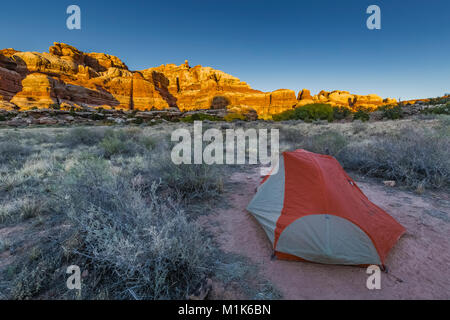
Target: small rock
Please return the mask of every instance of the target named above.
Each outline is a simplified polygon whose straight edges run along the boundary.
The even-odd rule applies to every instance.
[[[383,181],[383,184],[386,186],[391,187],[395,187],[396,183],[396,181],[390,180],[386,180],[388,181]]]
[[[44,118],[39,118],[38,120],[39,124],[48,125],[53,125],[58,123],[58,120],[47,117],[42,117]]]

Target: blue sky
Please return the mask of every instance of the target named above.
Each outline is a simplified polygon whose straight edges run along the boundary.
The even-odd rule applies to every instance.
[[[199,64],[213,67],[238,77],[256,89],[267,91],[283,88],[298,90],[306,87],[315,93],[321,90],[345,90],[360,94],[376,93],[386,97],[407,99],[437,96],[450,91],[450,0],[328,0],[288,1],[222,0],[148,1],[59,0],[55,1],[3,1],[0,12],[0,48],[12,47],[18,50],[44,52],[54,42],[67,42],[86,52],[104,52],[119,56],[133,71],[168,63],[182,64],[187,58],[191,66]],[[66,28],[66,8],[71,4],[79,5],[82,12],[82,30],[71,31]],[[366,27],[366,9],[371,3],[381,7],[382,29],[370,31]]]

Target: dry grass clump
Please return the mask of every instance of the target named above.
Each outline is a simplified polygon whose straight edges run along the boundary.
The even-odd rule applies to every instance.
[[[199,166],[181,168],[173,165],[168,156],[170,150],[164,142],[138,128],[77,128],[45,138],[41,143],[53,143],[55,148],[39,150],[32,154],[8,146],[15,161],[2,164],[0,168],[0,225],[18,223],[38,217],[44,233],[49,232],[50,236],[35,242],[27,253],[22,253],[2,276],[7,281],[0,285],[9,289],[5,293],[8,298],[19,299],[35,298],[44,294],[60,298],[103,299],[107,298],[130,299],[181,299],[215,268],[214,250],[205,234],[189,215],[193,211],[190,206],[199,205],[203,201],[214,198],[222,190],[221,177],[215,167]],[[65,267],[73,264],[78,265],[89,274],[83,281],[83,290],[79,293],[67,290]],[[12,134],[26,144],[33,144],[32,136],[28,133]]]
[[[305,130],[305,124],[297,125],[297,127],[287,126],[280,129],[280,137],[288,146],[289,150],[301,148],[317,153],[332,155],[340,162],[345,169],[359,172],[369,176],[382,178],[388,180],[396,180],[399,184],[414,190],[435,189],[448,187],[450,183],[450,134],[449,117],[436,117],[432,125],[426,127],[421,123],[417,124],[413,122],[405,122],[395,127],[390,127],[392,123],[388,122],[383,123],[383,127],[360,122],[338,127],[332,125],[326,130],[321,132],[313,131],[311,125]]]
[[[37,217],[46,213],[47,211],[47,204],[45,200],[37,198],[28,197],[24,197],[24,198],[12,200],[4,205],[0,206],[0,223],[9,223],[27,220],[28,219]]]
[[[341,152],[348,144],[350,142],[344,135],[337,131],[330,130],[322,133],[317,134],[312,136],[306,137],[302,143],[302,147],[307,150],[313,152],[322,154],[331,155],[338,158]]]
[[[105,136],[100,142],[99,145],[100,151],[103,156],[108,159],[113,156],[120,155],[131,156],[142,153],[152,149],[156,146],[157,142],[152,138],[145,135],[139,130],[133,129],[124,129],[120,130],[110,130],[106,131]]]
[[[106,133],[106,129],[104,128],[90,127],[92,128],[81,127],[78,127],[70,129],[59,137],[60,142],[61,142],[66,146],[72,148],[82,145],[92,146],[100,142],[104,138]]]
[[[425,188],[439,188],[449,186],[450,182],[450,135],[440,131],[427,131],[411,129],[406,129],[397,134],[392,136],[378,137],[365,143],[354,143],[349,145],[339,154],[338,158],[345,168],[358,171],[368,175],[396,181],[414,189],[421,190]]]
[[[52,210],[56,213],[64,227],[54,234],[52,241],[46,245],[42,244],[37,246],[37,250],[42,253],[27,258],[22,265],[25,271],[21,271],[12,281],[11,297],[17,299],[31,298],[56,286],[64,296],[73,298],[73,293],[67,291],[60,283],[65,283],[65,275],[60,266],[78,265],[90,275],[84,280],[80,298],[87,299],[107,298],[122,299],[183,299],[214,267],[214,261],[211,261],[213,248],[196,223],[190,220],[182,204],[160,189],[160,180],[152,180],[148,189],[136,182],[136,178],[132,172],[114,166],[108,161],[99,157],[82,154],[59,179]]]
[[[68,202],[68,216],[72,224],[73,232],[79,236],[78,245],[69,250],[84,261],[83,265],[91,264],[97,277],[101,277],[109,297],[114,298],[174,299],[181,298],[210,270],[209,255],[211,248],[196,224],[189,222],[180,204],[170,197],[163,197],[159,192],[159,182],[153,181],[149,190],[143,190],[132,183],[133,179],[123,171],[115,172],[105,160],[94,158],[82,160],[70,170],[64,180],[64,197]]]
[[[155,140],[143,134],[142,130],[135,128],[124,128],[116,129],[101,127],[77,127],[69,130],[59,137],[59,141],[66,147],[73,149],[81,146],[96,147],[95,151],[99,154],[108,159],[114,156],[122,155],[125,156],[132,156],[143,152],[147,150],[151,150],[156,144]]]
[[[0,163],[5,163],[15,161],[19,161],[24,158],[28,157],[32,152],[32,147],[22,145],[19,141],[6,140],[0,142]]]
[[[205,201],[216,197],[223,192],[223,181],[222,177],[223,171],[221,167],[217,166],[211,166],[203,164],[187,164],[175,165],[171,160],[168,154],[161,151],[159,152],[146,154],[143,167],[136,172],[141,175],[141,178],[150,181],[157,179],[161,179],[161,186],[165,189],[174,192],[181,197],[191,201],[196,200],[200,200]]]

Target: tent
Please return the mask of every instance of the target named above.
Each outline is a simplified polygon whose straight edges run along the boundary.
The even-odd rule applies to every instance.
[[[371,202],[346,173],[335,158],[302,150],[284,152],[280,158],[278,172],[264,178],[247,209],[259,222],[273,245],[275,255],[282,259],[307,261],[325,264],[356,265],[377,265],[384,266],[385,259],[389,251],[405,231],[404,227],[383,210]]]

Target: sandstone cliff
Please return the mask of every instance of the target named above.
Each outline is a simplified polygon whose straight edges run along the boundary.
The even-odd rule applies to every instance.
[[[255,110],[260,117],[266,117],[292,108],[310,103],[322,102],[354,108],[364,107],[375,108],[392,100],[385,100],[375,95],[362,96],[343,91],[323,92],[313,96],[304,88],[296,98],[295,91],[284,89],[268,92],[263,92],[253,89],[246,83],[226,73],[207,67],[197,66],[191,67],[187,61],[180,66],[169,64],[140,71],[132,71],[117,57],[102,53],[85,53],[69,45],[56,43],[49,48],[49,53],[21,52],[11,49],[0,50],[0,108],[24,110],[46,108],[52,105],[60,105],[63,109],[93,107],[101,107],[105,109],[138,110],[159,110],[173,108],[183,111],[206,109],[220,109],[227,108],[236,111]]]
[[[338,90],[330,92],[324,91],[319,92],[317,95],[311,96],[310,90],[304,89],[298,94],[298,101],[297,105],[298,107],[313,103],[326,103],[335,106],[346,106],[355,111],[359,109],[363,109],[374,110],[382,105],[395,104],[398,102],[394,99],[389,98],[383,99],[377,95],[373,94],[365,95],[357,95],[351,94],[347,91],[338,91]]]

